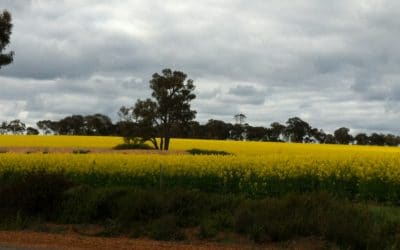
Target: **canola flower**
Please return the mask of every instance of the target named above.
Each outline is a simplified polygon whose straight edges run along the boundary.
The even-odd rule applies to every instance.
[[[207,191],[230,193],[243,193],[256,196],[271,195],[279,195],[290,192],[326,191],[358,199],[371,199],[379,201],[389,201],[397,203],[400,198],[400,149],[396,147],[386,147],[296,144],[257,142],[248,142],[178,139],[171,141],[171,151],[196,148],[227,151],[234,154],[228,156],[168,154],[70,154],[54,153],[48,154],[34,153],[30,154],[10,153],[0,154],[0,181],[10,181],[30,171],[40,169],[51,172],[62,172],[77,182],[97,186],[134,186],[156,188],[178,187],[183,188],[195,188]],[[0,147],[26,145],[41,147],[99,147],[110,148],[121,142],[121,138],[113,137],[31,136],[17,136],[15,140],[10,136],[0,136]],[[20,143],[25,139],[25,144]]]
[[[93,148],[111,148],[118,144],[122,143],[122,137],[88,136],[46,136],[48,135],[40,136],[12,135],[0,135],[0,147],[69,147],[84,148],[88,147]]]

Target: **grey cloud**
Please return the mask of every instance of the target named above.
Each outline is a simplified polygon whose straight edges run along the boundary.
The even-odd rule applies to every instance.
[[[230,94],[238,96],[251,96],[255,95],[259,93],[259,89],[258,91],[254,86],[248,85],[238,85],[233,88],[230,88],[228,92]]]
[[[213,118],[230,119],[237,112],[245,112],[250,124],[266,125],[275,120],[283,122],[290,116],[300,116],[316,126],[330,130],[340,126],[350,126],[354,131],[380,129],[397,132],[400,101],[400,48],[398,44],[400,3],[391,0],[376,2],[360,1],[260,1],[227,0],[219,1],[183,1],[174,0],[101,2],[93,0],[84,1],[4,0],[3,5],[13,13],[14,27],[10,48],[16,52],[15,63],[0,70],[0,81],[3,89],[0,93],[0,119],[8,119],[13,116],[30,120],[46,117],[50,118],[73,113],[102,112],[114,117],[120,105],[132,105],[136,99],[149,96],[148,81],[153,73],[167,67],[182,70],[195,80],[197,98],[193,103],[201,122]]]

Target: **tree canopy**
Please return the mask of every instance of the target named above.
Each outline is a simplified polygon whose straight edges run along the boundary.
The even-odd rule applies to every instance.
[[[292,117],[294,118],[289,118],[287,122],[286,123],[287,125],[285,130],[285,134],[294,142],[303,142],[304,137],[310,133],[311,129],[310,125],[308,123],[297,117]]]
[[[190,103],[196,97],[193,92],[195,88],[192,79],[187,79],[187,75],[180,71],[173,71],[170,69],[164,69],[161,74],[155,72],[150,81],[151,97],[144,100],[138,99],[133,108],[122,107],[120,111],[124,117],[131,116],[132,120],[137,124],[138,128],[141,132],[141,136],[143,140],[150,140],[157,149],[168,151],[173,128],[186,127],[195,117],[196,111],[192,110]],[[160,142],[156,141],[156,137],[160,137]]]
[[[11,15],[7,10],[4,10],[0,15],[0,68],[5,65],[12,63],[13,59],[14,52],[12,51],[11,51],[7,53],[3,53],[3,52],[10,42],[11,30],[12,30]]]

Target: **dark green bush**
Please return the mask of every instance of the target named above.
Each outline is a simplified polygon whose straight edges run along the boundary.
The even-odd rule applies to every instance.
[[[200,226],[199,232],[199,236],[201,239],[205,239],[214,237],[218,232],[220,229],[218,226],[218,222],[212,218],[208,219],[206,218],[201,221]]]
[[[114,215],[116,208],[116,201],[121,197],[125,195],[128,191],[127,189],[117,188],[91,188],[87,186],[78,186],[69,190],[65,193],[65,197],[62,208],[61,222],[68,223],[95,223],[104,222],[114,217]]]
[[[114,147],[113,149],[118,150],[127,150],[132,149],[149,150],[153,150],[154,148],[147,144],[143,143],[123,143],[125,144],[120,144]]]
[[[194,149],[187,150],[187,152],[193,155],[232,155],[232,154],[225,151],[212,150],[198,149],[194,148]]]
[[[400,218],[396,214],[400,208],[394,207],[380,211],[375,207],[357,204],[322,193],[293,194],[275,198],[251,199],[238,195],[226,195],[190,190],[173,189],[167,190],[139,190],[123,187],[98,188],[87,186],[75,186],[61,173],[47,173],[35,171],[4,183],[0,183],[0,222],[21,227],[38,218],[46,221],[68,223],[86,223],[101,224],[106,228],[102,235],[128,234],[135,237],[144,236],[162,240],[180,240],[184,238],[184,228],[199,228],[198,234],[199,238],[213,238],[220,232],[235,232],[247,236],[255,242],[282,241],[300,237],[318,237],[338,244],[346,249],[399,249],[400,241]]]
[[[207,213],[208,205],[210,203],[210,199],[206,194],[195,191],[177,190],[168,194],[168,198],[169,202],[168,207],[169,212],[175,215],[180,226],[194,226],[199,224],[200,218],[203,214]]]
[[[152,191],[139,191],[130,192],[126,195],[120,198],[117,202],[117,208],[116,215],[118,220],[122,225],[129,226],[137,222],[147,222],[150,220],[159,218],[166,213],[167,208],[166,205],[167,204],[166,197],[162,192]]]
[[[240,233],[244,233],[250,236],[255,242],[260,243],[268,241],[281,241],[296,237],[318,236],[352,249],[385,249],[383,244],[390,244],[394,241],[393,236],[400,232],[399,223],[391,233],[388,233],[383,222],[376,223],[367,207],[356,205],[350,203],[337,200],[326,194],[304,194],[302,195],[290,195],[282,198],[268,199],[257,201],[252,200],[243,203],[236,212],[235,217],[235,230]]]
[[[90,150],[86,149],[75,149],[71,152],[74,154],[86,154],[90,153]]]
[[[64,192],[69,188],[73,186],[73,183],[66,178],[63,173],[50,173],[41,170],[29,172],[12,182],[0,187],[0,210],[3,215],[19,211],[25,215],[32,216],[42,216],[46,218],[54,217],[64,197],[63,196]]]
[[[149,232],[149,236],[154,239],[159,240],[165,240],[169,241],[174,240],[183,240],[185,237],[178,225],[176,216],[171,215],[167,215],[153,221],[150,225]]]

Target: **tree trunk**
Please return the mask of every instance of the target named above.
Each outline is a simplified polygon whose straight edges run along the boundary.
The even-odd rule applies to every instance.
[[[170,137],[166,137],[165,140],[165,144],[164,148],[165,150],[169,150]]]
[[[158,150],[159,149],[158,144],[156,138],[151,138],[150,140],[152,143],[155,149]]]
[[[162,135],[160,138],[160,150],[163,150],[164,148],[164,138]]]

